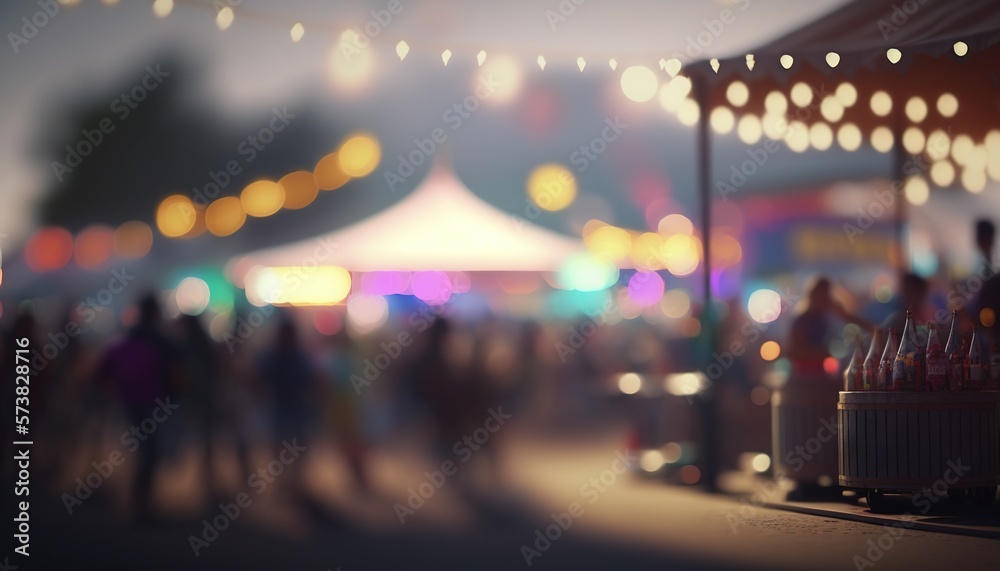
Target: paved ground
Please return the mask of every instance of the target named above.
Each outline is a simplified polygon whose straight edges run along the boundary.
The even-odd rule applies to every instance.
[[[693,488],[667,486],[647,478],[614,474],[622,440],[616,436],[588,441],[547,440],[513,431],[506,437],[502,485],[492,485],[490,495],[465,490],[458,477],[452,477],[401,525],[393,504],[406,504],[408,489],[424,483],[423,471],[441,468],[409,449],[373,458],[373,495],[358,494],[346,481],[338,456],[318,445],[305,465],[312,501],[292,500],[279,480],[258,495],[232,474],[229,502],[241,488],[252,496],[252,504],[195,557],[188,537],[202,532],[207,500],[197,493],[195,453],[182,458],[159,478],[158,492],[166,520],[150,526],[129,524],[116,517],[115,500],[127,475],[112,474],[98,493],[69,516],[57,494],[72,489],[72,479],[86,473],[84,457],[78,473],[65,475],[45,496],[33,501],[31,559],[14,556],[9,561],[24,570],[76,568],[83,564],[92,569],[315,569],[524,569],[556,569],[856,569],[874,566],[880,569],[997,569],[1000,564],[1000,540],[968,537],[777,510],[731,496],[705,494]],[[554,542],[537,540],[556,520],[564,522]],[[474,457],[462,470],[474,470],[479,458]],[[255,461],[267,465],[264,452]]]

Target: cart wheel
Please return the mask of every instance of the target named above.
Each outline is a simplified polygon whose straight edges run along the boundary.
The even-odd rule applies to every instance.
[[[964,505],[968,499],[968,495],[965,489],[959,489],[949,488],[947,492],[948,497],[953,504],[958,505]]]
[[[971,491],[972,500],[975,505],[979,507],[988,507],[993,504],[996,498],[997,490],[996,486],[990,486],[988,487],[976,488]]]
[[[883,502],[884,492],[879,489],[869,488],[866,492],[866,498],[870,510],[875,513],[883,513]]]

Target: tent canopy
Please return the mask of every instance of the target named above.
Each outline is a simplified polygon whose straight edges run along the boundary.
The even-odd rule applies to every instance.
[[[836,70],[850,74],[861,68],[887,68],[891,66],[886,59],[886,50],[895,47],[904,53],[902,64],[906,64],[907,55],[923,54],[936,57],[952,52],[954,43],[960,40],[968,45],[970,54],[983,51],[1000,42],[1000,11],[995,0],[855,0],[800,28],[753,50],[756,68],[766,71],[784,71],[780,63],[780,55],[791,54],[797,63],[809,63],[816,67],[827,68],[826,53],[835,52],[841,57]],[[741,57],[724,60],[736,65],[723,65],[720,73],[736,70],[748,71]]]
[[[352,271],[412,271],[431,270],[454,271],[554,271],[570,256],[585,249],[581,242],[540,227],[527,220],[502,212],[478,198],[457,179],[450,167],[438,162],[421,185],[401,201],[371,217],[328,234],[282,247],[259,251],[246,255],[254,263],[269,267],[301,265],[315,254],[318,245],[331,245],[332,254],[322,263],[340,266]]]

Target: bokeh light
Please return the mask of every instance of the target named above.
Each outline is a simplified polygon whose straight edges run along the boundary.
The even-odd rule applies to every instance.
[[[450,300],[453,293],[453,285],[451,280],[445,272],[437,271],[422,271],[413,273],[410,280],[410,284],[413,295],[419,299],[430,305],[441,305],[446,303]]]
[[[609,225],[603,225],[584,236],[584,242],[590,251],[597,256],[612,261],[617,261],[627,257],[632,250],[632,239],[630,234],[623,229]]]
[[[80,232],[76,238],[74,245],[74,258],[78,266],[87,269],[96,269],[107,262],[115,249],[115,232],[108,226],[96,225],[87,228]]]
[[[749,99],[749,90],[746,84],[737,80],[729,84],[726,91],[726,98],[729,103],[735,107],[741,107],[745,105]]]
[[[732,236],[728,234],[720,232],[714,232],[712,236],[711,246],[712,260],[713,267],[721,268],[728,267],[738,264],[742,259],[742,248],[738,240]]]
[[[648,101],[655,96],[659,87],[659,82],[654,72],[647,67],[643,66],[632,66],[625,69],[621,76],[620,82],[623,93],[630,100],[641,103]]]
[[[678,277],[684,277],[692,274],[698,267],[701,255],[701,243],[696,237],[678,234],[667,238],[663,246],[663,259],[667,270],[672,274]]]
[[[116,229],[114,238],[116,254],[120,257],[128,259],[136,259],[145,256],[151,248],[153,237],[152,229],[144,222],[135,220],[123,223]]]
[[[661,105],[665,110],[671,113],[676,113],[680,111],[681,107],[686,100],[692,88],[692,82],[688,77],[682,76],[677,76],[659,88],[658,98]]]
[[[549,163],[538,166],[532,170],[527,179],[527,194],[534,204],[546,211],[557,211],[565,209],[575,200],[577,192],[577,183],[573,174],[565,167],[559,164]]]
[[[779,91],[772,91],[765,97],[764,106],[767,113],[778,115],[783,115],[787,112],[788,106],[788,101],[784,94]]]
[[[828,95],[822,100],[820,106],[820,112],[824,119],[832,123],[840,121],[844,114],[844,107],[837,97],[832,95]]]
[[[657,231],[665,236],[669,236],[675,234],[694,235],[694,226],[691,220],[682,214],[674,213],[664,217],[657,223]]]
[[[735,118],[733,113],[728,107],[720,106],[712,110],[709,119],[712,130],[719,134],[726,134],[733,130],[735,123]]]
[[[294,210],[300,209],[306,207],[314,201],[318,195],[318,186],[313,173],[307,171],[301,170],[292,172],[279,179],[278,183],[283,189],[285,198],[283,207],[287,209]]]
[[[655,305],[660,301],[664,293],[664,283],[662,278],[655,272],[637,272],[630,279],[628,286],[628,294],[630,299],[639,306],[644,307]]]
[[[229,196],[215,200],[207,209],[205,215],[207,230],[214,235],[220,237],[228,236],[239,230],[245,224],[246,216],[240,198]]]
[[[504,104],[512,101],[520,95],[523,83],[523,73],[518,62],[509,56],[504,55],[490,56],[471,78],[472,85],[468,88],[474,92],[483,82],[488,80],[492,90],[488,97],[482,98],[482,102],[487,105],[498,104]]]
[[[641,388],[642,382],[640,377],[635,373],[625,373],[619,376],[617,383],[617,385],[620,391],[625,394],[636,394]]]
[[[945,93],[938,97],[936,105],[938,112],[944,117],[949,118],[954,116],[957,112],[959,108],[959,103],[957,97],[950,93]]]
[[[697,102],[691,98],[686,98],[681,103],[677,111],[677,116],[678,120],[682,125],[689,126],[693,126],[700,120],[700,108]]]
[[[930,176],[935,185],[941,188],[949,187],[955,180],[956,173],[955,168],[951,162],[947,160],[941,160],[932,164],[930,171]]]
[[[27,241],[24,252],[24,257],[27,264],[34,271],[41,272],[57,270],[65,266],[73,256],[74,248],[72,235],[66,229],[58,227],[43,227],[34,233]]]
[[[362,276],[360,285],[361,293],[368,295],[387,295],[402,294],[406,292],[410,282],[410,272],[382,271],[375,272],[367,272]]]
[[[777,342],[773,341],[767,341],[762,344],[760,348],[760,354],[762,359],[766,361],[775,361],[780,355],[780,346]]]
[[[760,118],[752,114],[747,114],[740,118],[737,127],[737,135],[742,142],[747,145],[754,145],[759,141],[763,133],[763,130]]]
[[[871,140],[872,147],[879,152],[883,153],[887,153],[892,149],[894,142],[894,137],[891,130],[887,127],[883,126],[879,126],[872,131]]]
[[[832,146],[834,137],[833,131],[828,124],[821,122],[817,122],[810,126],[809,131],[809,137],[810,145],[817,150],[824,151],[828,149]]]
[[[385,298],[381,296],[361,295],[354,295],[347,301],[347,313],[348,323],[358,334],[367,334],[381,327],[386,321],[389,315],[388,304]]]
[[[928,183],[923,177],[916,176],[908,179],[904,185],[904,193],[907,200],[910,204],[917,206],[925,204],[929,198],[930,190]]]
[[[194,228],[197,217],[196,209],[191,199],[183,195],[171,195],[164,199],[159,205],[156,212],[156,223],[158,229],[164,236],[174,238],[183,236]]]
[[[373,75],[375,67],[375,60],[370,45],[371,39],[355,30],[349,29],[341,33],[337,41],[328,54],[328,69],[333,85],[342,91],[355,93],[364,89]]]
[[[858,149],[863,141],[863,137],[861,131],[858,126],[852,123],[845,123],[840,126],[837,132],[837,143],[846,151],[852,152]]]
[[[673,289],[665,292],[661,300],[661,308],[665,316],[674,319],[679,319],[687,316],[691,308],[691,298],[687,291],[680,289]]]
[[[285,199],[284,190],[278,183],[268,180],[258,180],[244,188],[240,196],[240,201],[244,211],[247,215],[255,217],[264,217],[272,215],[281,209]]]
[[[198,315],[205,311],[208,306],[210,300],[211,294],[209,287],[205,281],[196,277],[187,277],[178,284],[175,290],[175,300],[177,307],[181,313],[188,315]]]
[[[381,159],[381,146],[374,136],[369,133],[358,133],[348,137],[338,151],[339,164],[342,171],[348,176],[357,178],[366,176],[376,169]]]
[[[747,304],[748,313],[753,320],[759,323],[764,324],[775,321],[781,315],[781,305],[782,301],[779,293],[770,289],[759,289],[750,294]]]
[[[323,309],[315,313],[313,320],[313,324],[316,331],[322,335],[331,336],[335,334],[341,330],[343,326],[341,315],[332,309]]]
[[[909,120],[915,123],[920,123],[927,117],[928,109],[926,102],[921,97],[913,96],[907,102],[905,108],[905,114]]]
[[[911,126],[904,131],[902,138],[902,143],[905,150],[912,155],[917,155],[923,152],[926,145],[926,138],[923,132],[919,127]]]
[[[323,157],[315,166],[313,174],[316,185],[321,190],[335,190],[350,181],[351,177],[344,172],[340,165],[340,158],[338,152],[333,152]]]
[[[790,99],[797,107],[807,107],[812,102],[813,96],[813,91],[806,83],[800,82],[793,85],[790,92]]]
[[[838,101],[844,108],[848,108],[852,106],[856,103],[858,94],[857,95],[857,90],[851,82],[846,82],[839,84],[835,91],[835,95]]]
[[[832,356],[828,356],[823,361],[823,368],[825,372],[829,375],[833,375],[839,372],[840,366],[838,360]]]
[[[875,91],[870,100],[870,108],[874,114],[880,117],[885,117],[891,112],[893,105],[891,96],[886,91]]]
[[[557,276],[560,286],[564,289],[586,292],[603,290],[616,283],[619,277],[619,271],[616,265],[589,253],[579,253],[570,257],[559,269]]]
[[[995,313],[993,309],[987,307],[982,309],[979,314],[979,320],[982,326],[986,328],[992,327],[996,322],[996,317]]]

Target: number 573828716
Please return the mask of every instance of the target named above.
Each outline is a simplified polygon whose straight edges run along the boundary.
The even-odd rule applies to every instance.
[[[30,370],[28,354],[29,338],[23,337],[16,340],[18,347],[15,351],[15,371],[16,375],[15,394],[15,429],[18,435],[24,436],[28,434],[29,414]]]

